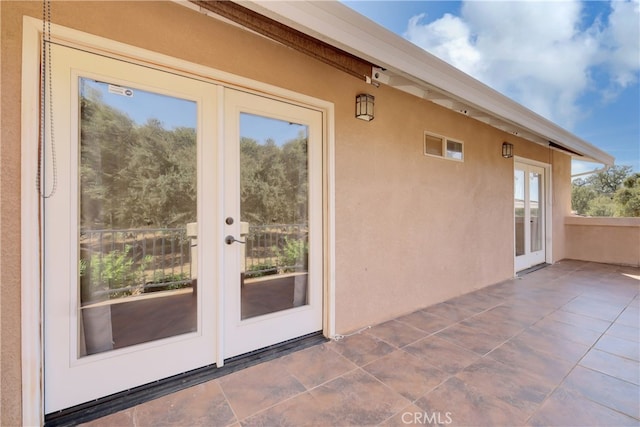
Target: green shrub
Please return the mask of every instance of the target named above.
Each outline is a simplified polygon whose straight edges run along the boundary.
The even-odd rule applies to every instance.
[[[97,291],[116,290],[114,289],[125,288],[138,285],[141,287],[144,285],[144,271],[147,264],[152,260],[150,255],[145,256],[138,266],[135,266],[134,259],[130,254],[132,247],[126,244],[124,250],[114,250],[105,254],[99,253],[92,255],[88,262],[85,258],[80,260],[80,276],[84,287],[88,286],[90,289],[85,289],[90,295]],[[132,294],[134,290],[127,290],[120,292],[111,292],[108,297],[115,298]],[[86,279],[87,273],[89,273],[88,280],[82,280]]]
[[[305,267],[307,262],[308,250],[308,242],[304,239],[290,239],[286,237],[282,250],[275,249],[278,256],[278,265],[283,272],[295,271],[295,267]]]

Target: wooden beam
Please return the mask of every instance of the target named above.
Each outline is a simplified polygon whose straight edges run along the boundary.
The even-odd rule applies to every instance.
[[[270,18],[264,16],[231,1],[207,0],[188,0],[192,3],[243,26],[262,35],[308,55],[314,58],[362,80],[366,80],[371,78],[373,64],[285,25]]]

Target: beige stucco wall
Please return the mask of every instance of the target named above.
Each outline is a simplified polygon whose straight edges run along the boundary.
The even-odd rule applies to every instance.
[[[623,265],[640,266],[640,218],[604,218],[569,216],[565,218],[566,230],[566,258],[588,261]]]
[[[376,88],[281,45],[171,3],[85,2],[53,2],[53,22],[326,100],[335,103],[336,179],[336,332],[345,332],[390,318],[505,279],[513,276],[513,161],[501,158],[501,145],[506,139],[514,144],[517,156],[553,163],[554,217],[554,259],[564,258],[563,219],[568,212],[570,160],[567,156],[502,132],[467,117],[387,87]],[[1,425],[20,425],[20,217],[20,62],[22,15],[40,17],[41,3],[0,1],[2,24],[2,112],[0,240],[1,247],[0,336],[2,379]],[[422,140],[424,130],[464,141],[465,159],[463,163],[423,156]],[[376,96],[376,119],[370,123],[353,118],[355,94],[368,91]]]

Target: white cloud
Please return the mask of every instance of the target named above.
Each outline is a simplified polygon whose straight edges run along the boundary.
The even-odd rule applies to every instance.
[[[632,1],[615,1],[611,3],[612,11],[609,17],[607,26],[602,33],[602,43],[607,49],[603,59],[608,64],[616,84],[622,88],[636,82],[638,78],[637,74],[640,67],[640,0]]]
[[[577,99],[594,89],[594,74],[601,72],[593,67],[605,68],[609,77],[609,95],[636,81],[639,68],[639,1],[613,1],[608,18],[585,23],[586,15],[579,0],[565,1],[468,1],[463,3],[460,17],[448,15],[429,23],[423,22],[425,15],[414,16],[409,22],[405,37],[423,48],[544,116],[569,128],[587,112],[577,107]]]
[[[462,19],[447,13],[442,18],[427,24],[420,23],[427,15],[421,14],[411,18],[405,36],[414,43],[472,76],[481,62],[481,54],[471,41],[471,32],[469,27]]]

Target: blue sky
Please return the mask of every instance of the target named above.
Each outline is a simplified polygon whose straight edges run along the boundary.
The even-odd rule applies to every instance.
[[[362,0],[343,3],[397,34],[403,37],[614,156],[618,165],[631,165],[635,171],[640,171],[640,6],[639,0],[593,1],[564,0],[560,1],[372,1]],[[574,162],[574,173],[593,169],[599,165]]]

